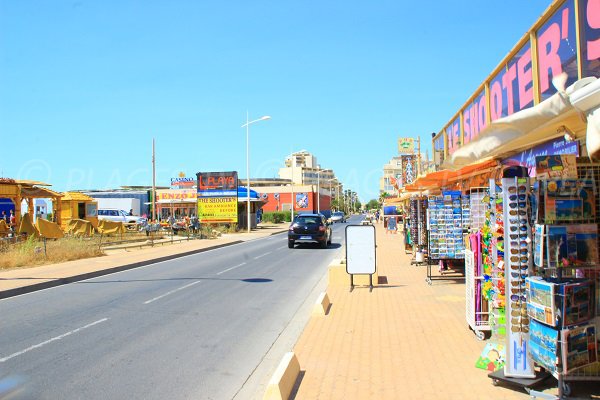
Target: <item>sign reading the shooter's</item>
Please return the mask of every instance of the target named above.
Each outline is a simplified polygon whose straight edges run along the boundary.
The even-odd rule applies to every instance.
[[[198,200],[198,213],[200,222],[209,223],[237,223],[237,209],[238,201],[237,197],[200,197]]]
[[[210,172],[197,174],[198,182],[198,216],[201,223],[237,223],[238,219],[238,199],[237,195],[238,181],[237,171],[231,172]]]

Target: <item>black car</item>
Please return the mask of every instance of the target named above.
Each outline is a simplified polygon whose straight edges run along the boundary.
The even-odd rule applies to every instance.
[[[321,214],[302,214],[296,216],[288,231],[288,247],[293,249],[295,242],[316,242],[320,244],[322,248],[326,248],[331,242],[332,231],[324,216]]]

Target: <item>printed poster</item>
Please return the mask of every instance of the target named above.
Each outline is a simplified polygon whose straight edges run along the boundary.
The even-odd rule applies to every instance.
[[[238,223],[238,197],[198,197],[198,216],[201,223]]]
[[[563,344],[562,349],[562,357],[564,373],[567,374],[575,369],[580,368],[595,362],[598,360],[597,354],[596,327],[592,324],[583,326],[567,329],[561,331],[561,339]]]
[[[563,178],[568,179],[577,179],[576,156],[572,154],[564,154],[560,155],[552,155],[536,156],[536,173],[537,179]]]

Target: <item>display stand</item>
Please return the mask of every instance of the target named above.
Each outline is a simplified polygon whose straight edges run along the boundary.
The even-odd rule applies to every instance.
[[[428,197],[427,226],[428,238],[427,242],[428,248],[428,256],[426,281],[430,286],[434,280],[465,280],[464,265],[464,238],[463,234],[464,228],[463,218],[469,217],[469,213],[464,213],[464,202],[460,192],[456,191],[442,192],[442,196],[432,196]],[[439,265],[439,275],[432,275],[432,265]]]
[[[483,311],[483,307],[484,300],[481,294],[481,288],[483,277],[479,268],[479,264],[476,259],[475,254],[472,250],[465,250],[465,261],[466,315],[466,319],[471,329],[475,332],[476,336],[479,340],[484,340],[487,332],[491,330],[490,321],[490,311]]]
[[[535,378],[517,378],[509,377],[505,376],[503,368],[499,370],[488,374],[488,377],[492,379],[492,385],[497,386],[500,382],[515,386],[521,387],[529,393],[538,398],[543,398],[548,395],[541,393],[533,392],[531,389],[537,386],[547,379],[553,375],[545,371],[541,371],[537,372]],[[549,398],[555,398],[553,396]]]

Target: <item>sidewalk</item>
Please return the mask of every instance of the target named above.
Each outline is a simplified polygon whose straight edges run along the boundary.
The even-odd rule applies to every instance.
[[[386,235],[382,224],[376,224],[377,266],[380,278],[387,277],[387,284],[378,286],[370,293],[368,288],[356,288],[351,294],[348,287],[328,285],[327,293],[332,304],[328,315],[312,317],[294,348],[300,364],[301,380],[295,396],[295,400],[322,399],[333,400],[398,399],[527,399],[531,397],[519,387],[493,386],[487,371],[475,368],[475,363],[487,341],[480,341],[469,328],[465,316],[465,281],[433,281],[432,287],[425,282],[426,267],[410,265],[411,255],[405,255],[402,235]],[[596,382],[573,382],[572,394],[589,400],[591,393],[600,394],[600,385]],[[550,394],[557,394],[556,381],[552,377],[535,389]]]
[[[200,239],[178,242],[153,247],[139,248],[139,246],[127,249],[111,250],[105,250],[106,256],[90,258],[66,262],[62,263],[0,271],[0,299],[26,293],[33,291],[116,272],[182,256],[209,250],[213,248],[220,247],[251,240],[287,231],[288,224],[271,225],[266,224],[249,233],[225,234],[215,239]]]

